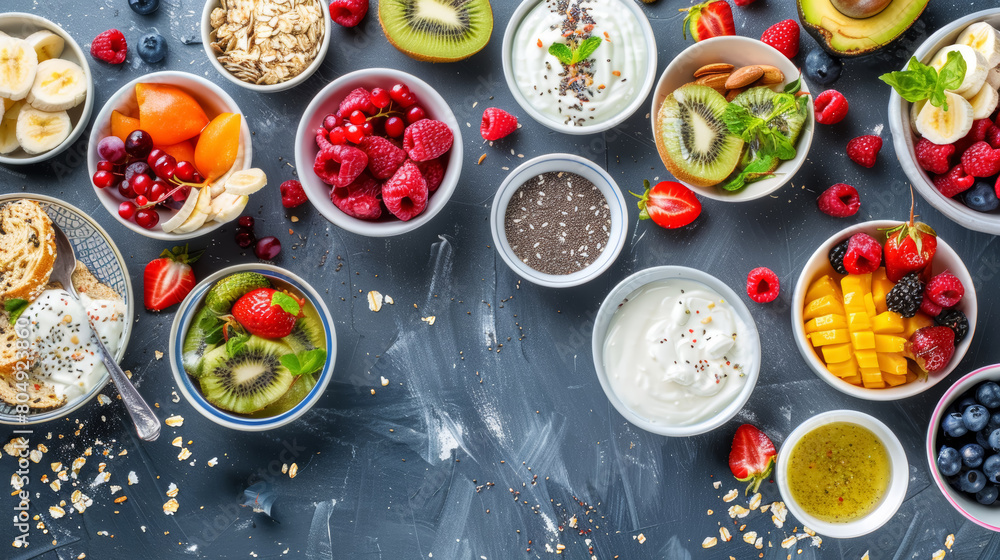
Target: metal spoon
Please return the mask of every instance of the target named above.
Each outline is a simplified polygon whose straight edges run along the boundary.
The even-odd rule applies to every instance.
[[[154,413],[125,374],[97,334],[94,328],[94,338],[102,354],[102,360],[110,375],[136,427],[137,433],[142,440],[154,442],[160,435],[160,424]],[[53,223],[57,253],[50,280],[59,282],[67,292],[77,299],[80,298],[73,285],[71,276],[76,267],[76,258],[69,240],[59,226]]]

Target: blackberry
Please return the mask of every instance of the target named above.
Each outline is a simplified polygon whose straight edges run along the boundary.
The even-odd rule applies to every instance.
[[[829,253],[828,256],[829,261],[835,271],[843,275],[849,274],[844,265],[844,258],[847,252],[849,242],[848,238],[832,248]]]
[[[924,288],[924,284],[919,278],[917,273],[910,273],[903,277],[900,281],[895,284],[886,297],[886,303],[889,310],[896,312],[906,318],[913,317],[919,309],[923,299]]]
[[[955,334],[955,343],[958,344],[967,336],[969,329],[969,323],[965,314],[961,310],[952,309],[944,311],[934,318],[936,324],[942,326],[946,326],[952,329]]]

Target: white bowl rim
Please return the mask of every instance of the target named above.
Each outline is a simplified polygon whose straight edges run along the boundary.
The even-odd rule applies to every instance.
[[[890,93],[888,108],[888,122],[892,137],[894,150],[904,172],[922,198],[951,220],[965,228],[995,235],[1000,235],[1000,215],[996,212],[985,213],[972,210],[957,200],[944,197],[928,180],[928,176],[915,162],[915,158],[906,143],[918,135],[910,127],[908,101],[905,111],[902,99],[894,89]],[[1000,16],[1000,7],[976,12],[955,20],[937,30],[922,43],[913,54],[920,60],[927,60],[938,50],[931,48],[939,45],[945,36],[956,32],[968,25],[992,16]]]
[[[715,276],[700,270],[683,266],[665,265],[642,269],[625,278],[614,287],[603,300],[593,323],[591,347],[596,374],[606,396],[615,409],[629,422],[646,431],[663,436],[678,437],[688,437],[703,434],[716,429],[732,419],[748,401],[758,381],[763,356],[756,322],[748,307],[734,290]],[[747,325],[750,340],[748,347],[753,358],[744,387],[732,402],[714,416],[700,422],[683,426],[670,426],[654,423],[632,411],[620,400],[608,381],[603,362],[603,352],[604,336],[598,339],[598,335],[609,324],[621,301],[636,290],[651,283],[670,279],[683,279],[701,283],[720,294]]]
[[[603,274],[616,260],[624,246],[628,230],[628,220],[627,203],[617,184],[607,171],[596,163],[579,156],[563,153],[550,153],[528,160],[509,173],[496,192],[491,208],[490,219],[490,226],[495,248],[506,265],[522,278],[538,285],[553,288],[565,288],[581,285]],[[609,241],[614,240],[614,245],[609,244],[594,263],[576,272],[566,275],[557,275],[542,273],[531,268],[518,259],[513,253],[505,235],[503,215],[506,211],[507,203],[500,208],[502,199],[509,197],[526,182],[524,180],[515,184],[514,179],[534,166],[558,160],[562,160],[566,167],[564,171],[580,175],[579,171],[588,170],[597,174],[606,182],[602,185],[594,182],[608,201],[611,212],[618,215],[621,225],[617,233],[613,227],[609,236]],[[618,205],[618,212],[612,207],[612,198]]]
[[[320,3],[324,24],[324,35],[321,41],[320,49],[312,62],[299,75],[278,84],[263,85],[253,84],[241,80],[232,74],[219,63],[217,55],[212,51],[210,35],[212,30],[211,23],[211,13],[216,7],[220,7],[220,0],[208,0],[204,6],[200,26],[201,37],[203,48],[212,66],[225,78],[233,83],[249,90],[261,93],[275,93],[289,89],[301,84],[314,74],[322,64],[328,52],[331,38],[332,26],[332,21],[328,15],[329,9],[328,0],[316,0]]]
[[[796,157],[791,160],[780,162],[774,178],[762,180],[751,184],[738,191],[730,193],[717,186],[701,187],[690,185],[676,178],[674,180],[683,184],[700,196],[725,202],[736,203],[756,200],[772,194],[791,181],[804,164],[810,151],[815,129],[815,119],[812,103],[808,103],[808,118],[796,144]],[[662,103],[661,94],[665,99],[666,80],[671,71],[676,71],[677,65],[684,63],[684,55],[689,51],[698,51],[722,43],[750,43],[772,52],[774,59],[771,63],[794,65],[787,57],[769,45],[751,37],[734,35],[713,37],[690,45],[673,58],[660,76],[653,91],[650,113],[650,124],[654,139],[656,135],[656,116]],[[810,93],[807,83],[803,78],[801,82],[801,92]],[[786,83],[793,81],[786,76]],[[754,188],[766,185],[758,191]]]
[[[937,468],[936,463],[937,431],[945,410],[957,399],[959,393],[963,393],[982,381],[989,379],[996,381],[1000,380],[1000,363],[981,367],[965,375],[958,380],[942,395],[931,416],[926,437],[926,454],[931,477],[947,502],[961,514],[969,520],[982,527],[1000,533],[1000,526],[992,525],[977,518],[963,507],[946,489],[948,485]],[[992,373],[996,377],[989,377]]]
[[[657,59],[657,52],[655,36],[648,19],[636,3],[630,0],[616,0],[633,13],[638,20],[647,47],[648,61],[640,92],[617,116],[602,122],[581,126],[573,126],[557,122],[546,116],[531,105],[520,91],[514,79],[512,57],[511,53],[515,34],[519,25],[528,12],[543,0],[522,0],[510,18],[504,33],[502,44],[502,68],[507,86],[518,105],[537,122],[554,131],[572,135],[585,135],[607,131],[621,124],[629,118],[640,108],[652,89],[656,77]]]
[[[203,77],[183,71],[166,70],[151,73],[138,77],[119,88],[108,100],[99,112],[88,143],[87,159],[89,178],[96,172],[96,163],[99,159],[97,148],[100,141],[98,137],[101,122],[109,120],[112,112],[117,108],[110,105],[114,101],[120,101],[127,90],[134,90],[135,85],[141,83],[154,83],[175,84],[170,80],[180,79],[191,80],[205,87],[208,92],[218,97],[221,102],[229,107],[230,112],[241,114],[241,133],[240,142],[244,144],[244,169],[251,167],[253,154],[252,139],[246,117],[233,98],[219,86]],[[163,231],[159,229],[148,230],[131,221],[126,221],[119,216],[117,210],[119,202],[112,195],[103,193],[106,189],[99,189],[88,180],[102,206],[121,224],[132,231],[149,238],[166,241],[180,241],[192,239],[212,232],[226,224],[218,222],[207,223],[193,232],[181,234]]]
[[[962,281],[966,288],[963,304],[969,323],[969,332],[964,340],[958,344],[949,366],[945,370],[928,375],[925,381],[919,380],[896,387],[880,389],[871,389],[855,386],[838,378],[828,371],[808,344],[805,335],[802,317],[807,284],[812,278],[807,273],[814,260],[825,257],[834,244],[856,233],[899,225],[900,221],[886,220],[873,220],[855,224],[841,230],[822,243],[805,263],[795,286],[792,299],[792,320],[793,336],[802,357],[818,377],[837,390],[856,398],[873,401],[893,401],[912,397],[929,389],[950,375],[958,366],[971,346],[978,320],[978,301],[973,280],[960,256],[948,243],[939,237],[937,241],[937,254],[943,251],[952,254],[962,268],[949,268]]]
[[[53,21],[34,14],[19,12],[7,12],[0,15],[0,21],[6,19],[23,18],[32,22],[41,29],[50,31],[58,35],[63,39],[79,60],[79,65],[83,70],[87,83],[87,92],[81,114],[70,134],[61,144],[49,151],[31,156],[20,158],[7,155],[0,155],[0,164],[17,165],[27,165],[46,161],[60,154],[77,141],[88,127],[93,110],[95,93],[94,81],[86,53],[69,33]]]
[[[294,421],[306,413],[322,397],[332,377],[337,355],[337,340],[335,326],[329,310],[320,294],[305,280],[286,269],[263,263],[244,263],[224,268],[210,275],[197,284],[179,306],[170,329],[168,355],[173,378],[189,404],[203,416],[221,426],[240,431],[259,432],[278,428]],[[195,309],[209,289],[221,278],[244,271],[256,272],[288,282],[303,292],[314,306],[324,324],[329,327],[326,331],[327,341],[327,359],[323,369],[317,377],[317,383],[306,397],[291,410],[275,417],[263,418],[250,418],[220,410],[209,403],[195,386],[190,376],[178,365],[183,338],[180,334],[181,326],[191,326],[185,317],[194,314]]]
[[[775,468],[775,477],[781,495],[788,509],[800,522],[821,534],[833,538],[854,538],[868,534],[880,528],[894,516],[905,499],[909,481],[909,464],[904,448],[890,428],[874,416],[854,410],[840,409],[818,414],[804,421],[787,436],[781,446]],[[799,506],[789,490],[785,474],[791,452],[802,437],[817,428],[835,422],[842,422],[854,424],[870,430],[884,445],[890,460],[891,478],[885,495],[876,507],[864,517],[845,523],[834,523],[822,521],[803,511]]]
[[[308,198],[319,213],[336,226],[349,232],[368,237],[390,237],[410,232],[431,221],[449,202],[457,187],[462,170],[464,147],[460,128],[457,119],[447,102],[433,87],[414,75],[390,68],[366,68],[353,71],[334,80],[316,94],[304,111],[296,131],[295,148],[295,163]],[[447,123],[454,134],[453,146],[448,154],[448,164],[441,185],[429,198],[424,212],[409,221],[366,221],[347,215],[333,204],[329,198],[330,187],[324,184],[325,194],[320,198],[311,186],[315,177],[307,174],[313,173],[313,158],[307,159],[302,148],[302,138],[315,138],[309,123],[319,111],[321,105],[337,90],[352,82],[374,78],[396,80],[425,91],[421,93],[424,107],[432,118]],[[427,103],[429,97],[436,109]]]

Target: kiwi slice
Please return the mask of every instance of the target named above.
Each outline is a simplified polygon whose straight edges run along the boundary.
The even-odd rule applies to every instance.
[[[290,352],[286,345],[251,335],[243,347],[231,357],[226,346],[221,346],[208,353],[204,358],[203,370],[200,379],[201,390],[206,400],[220,409],[241,414],[248,414],[258,411],[279,400],[293,384],[294,377],[280,362],[280,357]]]
[[[195,315],[190,324],[182,348],[182,363],[186,372],[196,378],[200,377],[203,369],[205,355],[212,351],[220,345],[217,343],[210,344],[205,340],[209,333],[203,327],[203,323],[207,323],[206,319],[214,319],[218,322],[216,314],[210,308],[204,307]]]
[[[262,409],[249,415],[255,418],[268,418],[277,416],[290,410],[296,406],[306,398],[317,383],[316,375],[310,374],[300,375],[295,377],[292,385],[278,400]]]
[[[450,62],[465,59],[480,51],[489,41],[493,27],[493,15],[489,0],[378,0],[378,14],[380,23],[389,42],[400,51],[417,60],[433,62]]]
[[[694,84],[688,84],[679,88],[666,98],[660,108],[657,117],[656,145],[665,166],[678,179],[692,185],[703,187],[713,186],[721,182],[731,174],[740,160],[744,143],[742,139],[732,134],[722,120],[722,116],[728,104],[724,97],[711,87]]]
[[[754,115],[763,119],[769,117],[774,109],[774,99],[777,94],[768,87],[755,87],[742,92],[733,99],[732,103],[742,106]],[[788,110],[773,117],[768,121],[767,126],[778,130],[791,141],[794,146],[803,127],[806,116],[805,112],[797,109]],[[747,143],[739,165],[742,169],[756,158],[759,147],[759,141],[755,139]],[[776,159],[767,173],[773,172],[780,162]]]
[[[326,340],[320,317],[312,306],[306,305],[302,307],[304,316],[296,321],[292,331],[289,335],[281,339],[282,342],[289,346],[294,353],[298,354],[305,351],[316,349],[325,349],[326,344]]]
[[[253,272],[240,272],[223,278],[216,282],[205,296],[205,307],[209,309],[218,315],[229,313],[233,304],[237,300],[244,295],[255,289],[269,287],[271,286],[270,281],[263,275]]]

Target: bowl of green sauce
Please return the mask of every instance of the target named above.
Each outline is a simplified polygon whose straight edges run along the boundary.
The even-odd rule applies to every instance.
[[[776,474],[779,490],[789,510],[798,520],[818,533],[831,538],[854,538],[873,532],[893,517],[905,498],[909,475],[907,458],[899,440],[885,424],[870,415],[850,410],[834,410],[817,415],[805,421],[786,438],[778,455]]]

